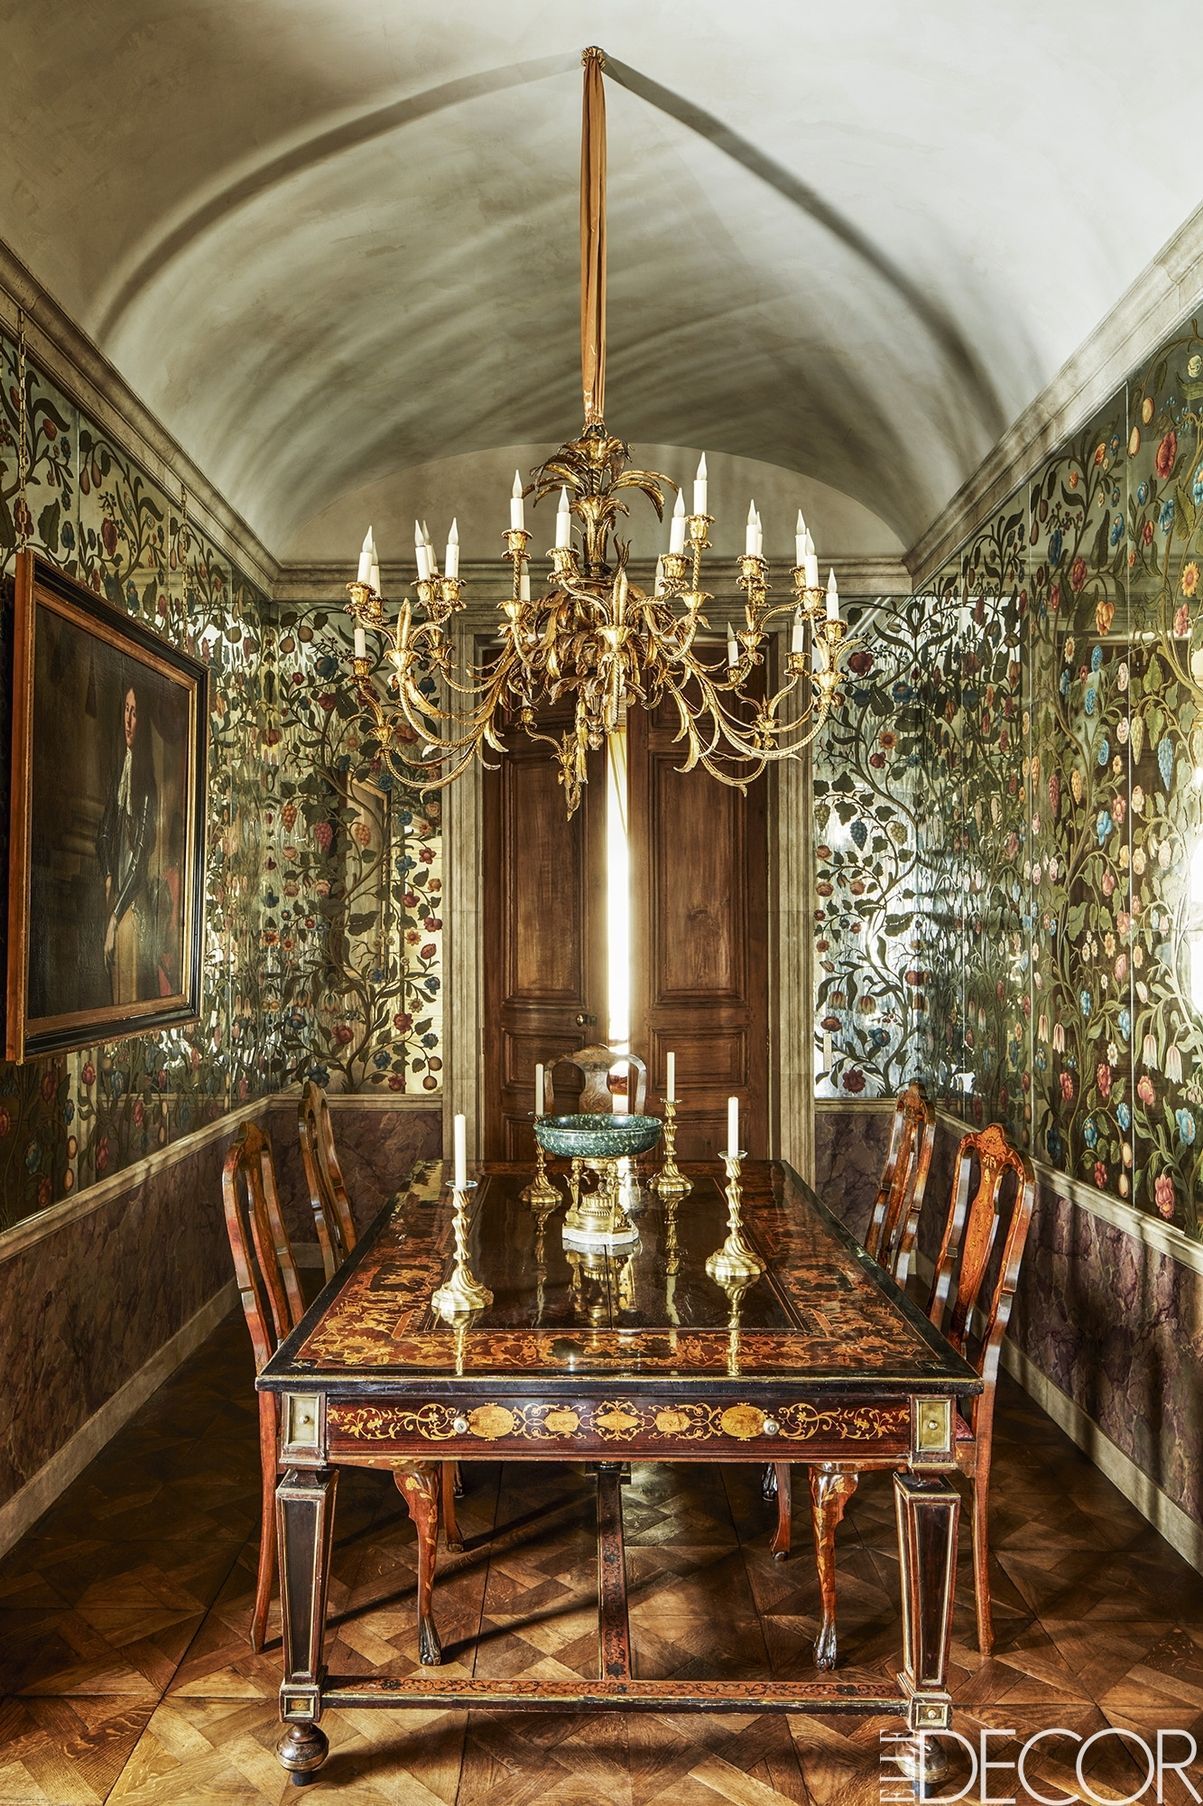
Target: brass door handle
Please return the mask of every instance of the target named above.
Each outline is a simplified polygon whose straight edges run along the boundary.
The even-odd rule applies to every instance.
[[[595,1025],[597,1020],[596,1016],[587,1012],[581,1012],[576,1015],[575,1020],[576,1025],[582,1027]]]

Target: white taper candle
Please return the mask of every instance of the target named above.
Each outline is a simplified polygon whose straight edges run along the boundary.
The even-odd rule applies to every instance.
[[[670,554],[683,553],[685,544],[685,508],[683,490],[678,490],[670,526],[670,537],[669,550]]]
[[[830,569],[826,593],[826,618],[830,621],[839,621],[839,605],[838,588],[834,569]]]
[[[354,629],[354,655],[357,660],[364,660],[367,656],[366,632],[363,627],[357,625]]]
[[[699,461],[693,485],[693,506],[692,511],[694,515],[703,515],[707,513],[708,477],[706,459],[704,452]]]
[[[361,583],[370,583],[370,573],[374,555],[373,529],[370,525],[363,541],[359,557],[357,575],[357,581]]]
[[[746,520],[745,539],[745,555],[755,555],[757,542],[757,512],[753,499],[750,503]]]
[[[446,544],[444,573],[447,578],[458,578],[460,549],[457,520],[453,519]]]
[[[545,1071],[543,1063],[536,1063],[535,1070],[535,1113],[539,1118],[544,1114],[545,1092]]]
[[[466,1184],[466,1120],[464,1114],[456,1113],[453,1118],[454,1189],[462,1192]]]
[[[571,512],[566,487],[562,486],[557,510],[555,547],[559,549],[569,548],[571,542]]]
[[[510,506],[510,529],[524,530],[524,515],[523,486],[520,471],[516,469],[511,493]]]
[[[737,1096],[732,1096],[728,1098],[727,1111],[727,1152],[733,1156],[739,1154],[739,1104]]]
[[[795,561],[797,568],[804,569],[805,565],[807,530],[802,511],[799,507],[796,520],[795,537],[796,554]]]
[[[419,582],[426,579],[431,575],[427,559],[426,545],[420,522],[415,520],[414,527],[415,555]]]
[[[674,1051],[668,1051],[666,1059],[666,1101],[675,1102],[676,1061]]]

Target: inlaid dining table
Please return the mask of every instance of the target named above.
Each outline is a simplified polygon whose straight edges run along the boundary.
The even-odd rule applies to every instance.
[[[521,1197],[531,1171],[510,1163],[478,1168],[467,1241],[472,1268],[494,1298],[472,1321],[449,1326],[432,1314],[431,1298],[452,1263],[453,1215],[442,1162],[416,1168],[256,1381],[281,1396],[281,1438],[277,1495],[283,1642],[279,1760],[297,1784],[313,1780],[329,1749],[320,1721],[332,1707],[838,1712],[903,1717],[912,1735],[950,1726],[948,1667],[960,1497],[951,1483],[959,1400],[980,1391],[980,1380],[786,1163],[747,1161],[741,1173],[744,1234],[766,1264],[759,1278],[724,1287],[707,1275],[706,1258],[723,1243],[729,1210],[719,1163],[685,1166],[693,1190],[666,1202],[638,1188],[637,1243],[609,1253],[564,1245],[563,1206],[535,1209]],[[893,1470],[901,1580],[903,1643],[897,1671],[854,1678],[819,1670],[808,1680],[642,1680],[634,1670],[627,1612],[621,1483],[632,1461],[842,1464]],[[599,1670],[596,1680],[441,1678],[434,1591],[443,1463],[504,1460],[589,1463],[597,1475]],[[323,1646],[338,1470],[346,1465],[392,1471],[418,1534],[417,1629],[421,1668],[410,1676],[328,1674]],[[826,1639],[826,1660],[834,1658],[834,1600],[823,1599]]]

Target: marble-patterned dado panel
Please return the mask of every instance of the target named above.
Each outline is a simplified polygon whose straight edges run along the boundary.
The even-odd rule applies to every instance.
[[[225,1141],[219,1136],[133,1183],[85,1215],[72,1218],[8,1256],[0,1272],[5,1307],[0,1312],[0,1372],[4,1373],[5,1409],[0,1420],[0,1505],[21,1487],[233,1276],[223,1217],[220,1180]]]
[[[357,1226],[361,1232],[403,1184],[416,1161],[442,1157],[442,1107],[389,1109],[370,1102],[360,1107],[350,1102],[335,1104],[331,1111],[333,1135]],[[272,1108],[267,1118],[275,1156],[280,1192],[289,1233],[300,1242],[316,1239],[299,1150],[296,1106],[288,1102]]]
[[[1008,1336],[1013,1345],[1188,1517],[1203,1525],[1203,1274],[1071,1199],[1047,1166],[1038,1169],[1037,1197]],[[859,1237],[866,1227],[888,1139],[889,1111],[820,1106],[816,1112],[816,1170],[820,1195]],[[940,1116],[919,1237],[919,1255],[934,1258],[951,1194],[958,1138],[957,1125]]]

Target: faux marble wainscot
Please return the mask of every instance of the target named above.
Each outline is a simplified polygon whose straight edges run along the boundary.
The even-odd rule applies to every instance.
[[[815,1188],[822,1201],[862,1241],[867,1229],[887,1151],[892,1117],[892,1102],[859,1105],[817,1103],[815,1110]]]
[[[1037,1166],[1037,1196],[1008,1337],[1012,1346],[1187,1518],[1203,1527],[1203,1272],[1133,1232],[1123,1227],[1069,1195],[1066,1181],[1046,1167]],[[929,1205],[921,1223],[920,1250],[930,1261],[938,1242],[961,1126],[940,1116],[928,1188]],[[1099,1192],[1102,1210],[1117,1208]],[[1109,1472],[1105,1455],[1091,1450]]]
[[[37,1233],[37,1224],[21,1225],[0,1241],[0,1370],[5,1376],[6,1410],[0,1423],[0,1507],[15,1494],[232,1279],[222,1208],[220,1177],[227,1136],[216,1136],[147,1173],[135,1168],[98,1205]]]
[[[404,1182],[416,1161],[442,1157],[442,1102],[420,1108],[351,1096],[331,1099],[334,1141],[358,1228],[361,1232]],[[314,1242],[314,1230],[299,1149],[296,1103],[276,1103],[267,1115],[288,1234],[301,1243]]]

